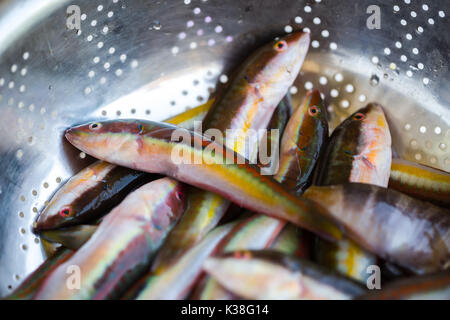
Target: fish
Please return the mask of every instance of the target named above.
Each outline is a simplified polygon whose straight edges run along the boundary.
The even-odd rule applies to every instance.
[[[44,230],[55,229],[89,223],[99,218],[123,200],[128,193],[140,186],[158,177],[101,161],[97,161],[70,178],[54,195],[38,217],[34,227],[37,232]],[[210,99],[207,103],[165,120],[166,122],[190,129],[194,129],[194,122],[202,120],[214,101],[214,99]]]
[[[389,283],[380,290],[371,290],[370,292],[359,297],[356,299],[363,300],[450,300],[450,270],[446,270],[441,272],[419,276],[411,277],[394,281]]]
[[[449,208],[450,206],[450,174],[447,172],[425,166],[402,159],[394,158],[391,165],[391,169],[388,187],[409,195],[422,200],[431,202],[438,205]]]
[[[212,130],[223,134],[223,139],[216,137],[217,141],[223,143],[231,149],[249,159],[255,159],[257,155],[255,148],[257,143],[255,135],[252,135],[250,130],[266,129],[277,106],[286,94],[299,72],[308,50],[310,39],[309,33],[296,32],[266,44],[257,50],[236,69],[235,75],[229,83],[216,97],[202,124],[202,129],[206,133]],[[214,193],[192,188],[188,195],[188,209],[170,235],[156,258],[152,268],[161,270],[176,260],[188,248],[203,238],[222,219],[230,205],[230,201]]]
[[[131,193],[103,219],[98,228],[91,238],[66,261],[55,269],[47,278],[33,298],[38,300],[63,299],[117,299],[148,269],[151,258],[161,245],[168,232],[183,212],[185,207],[184,189],[182,183],[170,178],[162,178],[149,183]]]
[[[40,214],[34,226],[35,231],[54,229],[71,226],[96,220],[106,213],[116,205],[121,202],[128,193],[150,181],[156,177],[140,171],[133,170],[101,161],[96,161],[72,177],[57,191],[48,204]]]
[[[97,231],[98,227],[97,225],[78,225],[74,226],[57,229],[45,230],[40,233],[41,238],[54,243],[58,243],[65,247],[70,249],[75,250],[79,249],[82,245],[88,241],[93,234]]]
[[[242,250],[240,251],[230,252],[208,258],[204,264],[204,270],[227,289],[244,299],[267,300],[323,300],[327,299],[340,300],[352,299],[365,293],[366,289],[354,280],[347,278],[304,259],[287,255],[277,251],[266,250],[256,251]]]
[[[381,106],[376,104],[368,104],[367,106],[356,111],[345,120],[334,130],[322,160],[322,167],[319,173],[321,177],[315,184],[322,185],[336,185],[349,182],[358,183],[366,183],[386,187],[389,179],[392,155],[391,148],[391,137],[388,124]],[[347,239],[342,240],[336,243],[331,243],[317,239],[315,247],[315,258],[320,264],[337,270],[353,278],[365,283],[370,274],[368,267],[377,263],[377,257],[373,254],[362,248],[356,243]]]
[[[303,102],[295,111],[287,123],[281,142],[279,175],[283,176],[283,184],[298,195],[301,195],[304,191],[311,183],[313,177],[313,173],[328,138],[328,130],[327,111],[319,91],[316,90],[307,92]]]
[[[48,275],[55,269],[60,265],[66,261],[73,255],[74,251],[70,249],[62,247],[59,247],[52,256],[49,257],[34,271],[24,280],[23,280],[18,288],[14,290],[15,291],[3,299],[7,300],[31,300]]]
[[[201,135],[172,125],[148,121],[132,120],[116,120],[90,123],[68,129],[65,135],[69,142],[79,149],[99,159],[146,172],[163,174],[196,187],[216,193],[241,206],[252,211],[289,221],[295,224],[330,240],[342,238],[342,231],[336,221],[330,221],[324,214],[317,210],[317,205],[309,200],[300,198],[292,194],[279,183],[270,176],[261,175],[257,166],[246,163],[242,157],[220,144]],[[181,134],[184,138],[172,142],[173,135]],[[178,158],[182,153],[182,159]]]
[[[239,221],[234,221],[229,223],[219,226],[210,231],[204,238],[186,251],[180,258],[170,265],[162,272],[150,272],[135,284],[121,299],[151,300],[159,299],[166,300],[183,299],[187,297],[191,289],[196,283],[202,272],[203,261],[214,252],[223,238],[227,236]]]
[[[255,214],[249,218],[245,219],[242,223],[238,224],[220,244],[216,251],[220,253],[228,252],[245,249],[252,250],[264,249],[269,247],[286,224],[285,221]],[[213,279],[208,277],[203,283],[203,285],[197,288],[197,292],[193,295],[197,298],[204,300],[220,300],[231,299],[234,297],[225,291],[220,284]]]
[[[423,274],[441,271],[450,268],[450,214],[449,210],[413,198],[394,190],[373,185],[358,183],[350,183],[341,185],[325,186],[312,186],[304,193],[304,197],[314,201],[327,211],[329,215],[341,222],[346,230],[346,235],[358,245],[388,261],[398,265],[416,274]]]

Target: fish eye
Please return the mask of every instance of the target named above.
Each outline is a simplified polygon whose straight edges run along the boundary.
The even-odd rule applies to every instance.
[[[354,120],[362,120],[366,117],[365,116],[363,113],[357,112],[359,113],[356,113],[353,117]]]
[[[71,208],[69,207],[64,207],[64,208],[60,210],[59,214],[63,217],[68,217],[71,213]]]
[[[183,195],[182,192],[178,191],[176,193],[176,198],[181,201],[183,199]]]
[[[98,130],[103,126],[99,123],[93,123],[89,125],[89,129],[94,130]]]
[[[281,40],[277,42],[276,42],[274,46],[274,49],[279,52],[285,51],[287,49],[288,45],[286,41],[282,40]]]
[[[319,112],[319,110],[317,106],[311,106],[308,110],[309,115],[312,116],[316,116]]]

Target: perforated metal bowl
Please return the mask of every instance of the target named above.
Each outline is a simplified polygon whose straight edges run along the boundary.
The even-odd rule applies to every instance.
[[[231,70],[256,47],[277,36],[302,28],[308,28],[312,36],[312,45],[300,76],[290,91],[296,104],[307,89],[318,88],[323,92],[331,115],[331,123],[333,128],[346,116],[369,101],[376,101],[384,105],[389,118],[395,149],[399,156],[450,171],[450,112],[448,4],[445,0],[345,1],[321,0],[300,1],[260,0],[247,1],[195,0],[148,1],[140,0],[52,0],[42,1],[28,0],[14,1],[2,0],[0,4],[0,289],[0,296],[7,294],[44,260],[39,238],[30,231],[37,214],[60,184],[91,161],[64,141],[62,134],[67,126],[97,118],[139,118],[161,120],[204,102]],[[81,30],[77,32],[66,27],[68,5],[78,5],[81,10]],[[378,5],[381,10],[381,29],[371,30],[366,27],[368,5]]]

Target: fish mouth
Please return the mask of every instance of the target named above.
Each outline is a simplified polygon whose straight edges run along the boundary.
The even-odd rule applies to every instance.
[[[39,216],[37,220],[33,225],[33,231],[36,233],[38,233],[44,230],[48,230],[53,228],[52,223],[50,223],[48,218],[41,218],[41,216]]]
[[[78,130],[75,128],[70,128],[66,130],[64,135],[65,137],[72,145],[81,150],[81,146],[87,141],[85,139],[81,139],[84,137],[82,137],[83,131]]]
[[[75,141],[77,134],[76,134],[74,129],[72,128],[70,128],[66,130],[64,135],[67,140],[72,143],[72,141]]]
[[[74,128],[70,128],[68,129],[67,129],[65,133],[64,134],[64,135],[68,141],[69,140],[71,143],[78,135]]]

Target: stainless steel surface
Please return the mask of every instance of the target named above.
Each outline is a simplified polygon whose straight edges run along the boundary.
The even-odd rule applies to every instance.
[[[372,100],[385,105],[393,136],[395,152],[405,158],[450,171],[450,113],[448,1],[401,1],[347,0],[285,1],[190,0],[155,1],[133,0],[47,1],[4,1],[0,8],[0,35],[0,222],[0,297],[13,290],[21,280],[41,263],[43,256],[39,239],[31,233],[31,226],[38,212],[60,184],[91,161],[65,142],[61,134],[68,126],[96,118],[140,118],[160,120],[206,101],[222,74],[227,74],[254,48],[278,35],[305,27],[312,33],[312,46],[299,78],[291,89],[296,104],[308,88],[319,88],[327,99],[333,128],[347,115]],[[81,33],[66,28],[66,10],[69,3],[81,7]],[[370,30],[366,27],[367,7],[375,4],[381,7],[381,30]]]

